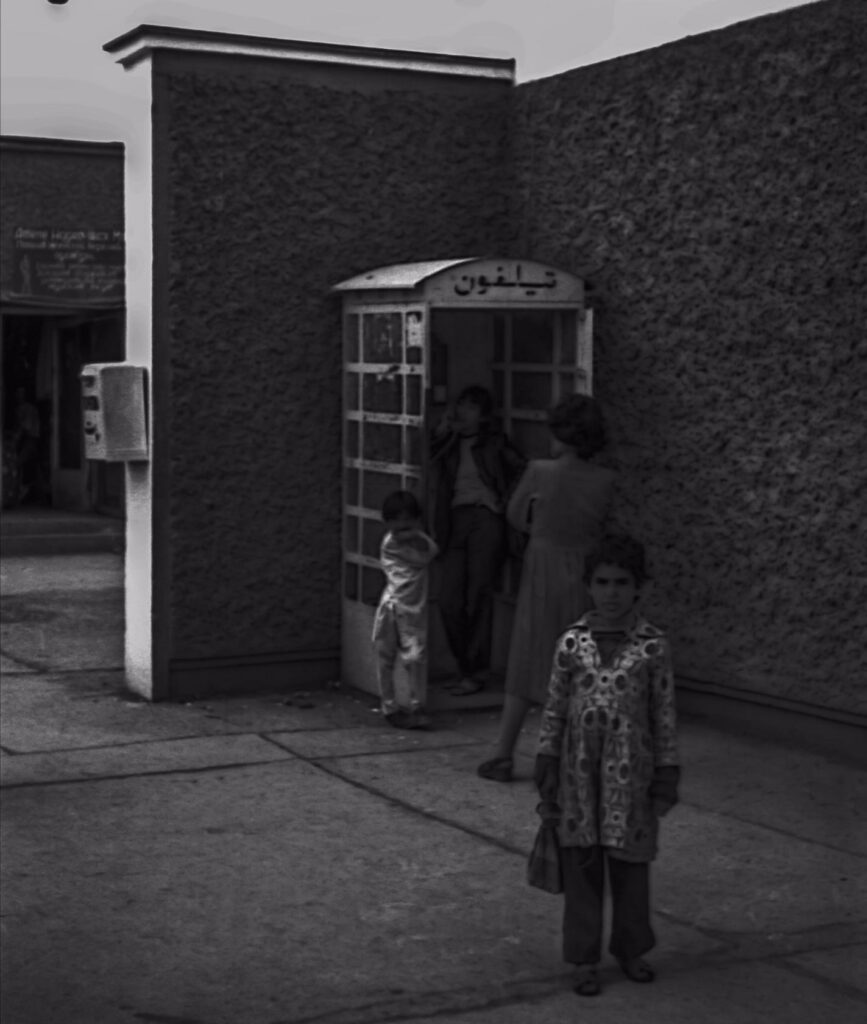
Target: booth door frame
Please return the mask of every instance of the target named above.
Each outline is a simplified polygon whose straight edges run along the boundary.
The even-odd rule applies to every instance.
[[[492,314],[506,314],[502,356],[491,364],[491,371],[502,374],[502,405],[494,408],[503,429],[511,437],[515,420],[546,424],[548,407],[567,394],[565,385],[568,378],[572,386],[570,393],[593,394],[593,310],[580,303],[560,303],[528,305],[459,304],[436,303],[431,305],[431,325],[436,312],[463,312],[471,309]],[[554,314],[552,357],[550,362],[516,361],[513,357],[513,314],[530,313]],[[505,671],[505,664],[497,663],[497,651],[509,649],[506,639],[511,634],[511,624],[520,578],[520,563],[510,558],[504,567],[500,585],[495,594],[496,603],[492,667],[496,673]],[[515,374],[548,374],[550,378],[550,401],[543,410],[513,406],[512,397]],[[571,341],[567,341],[563,326],[569,313],[575,316],[574,349]],[[537,452],[530,457],[542,457]]]
[[[426,473],[425,401],[428,372],[428,314],[424,304],[400,302],[346,303],[343,314],[344,390],[342,452],[343,475],[342,506],[343,511],[341,593],[342,680],[349,685],[374,694],[378,689],[371,635],[376,606],[385,581],[379,565],[379,542],[385,531],[380,516],[381,501],[388,488],[412,490],[423,504],[423,489]],[[381,326],[391,323],[378,342],[364,332],[373,322],[364,317],[400,318],[401,330],[400,351],[384,342],[397,320],[378,321]],[[370,427],[377,428],[386,448],[397,430],[401,441],[390,451],[378,451]],[[396,693],[401,700],[406,686],[401,665],[396,666]],[[369,349],[379,347],[388,358],[368,358]]]

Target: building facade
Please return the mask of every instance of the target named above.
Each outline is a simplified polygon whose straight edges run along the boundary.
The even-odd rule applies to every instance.
[[[647,613],[672,634],[682,692],[724,705],[859,726],[867,724],[863,639],[867,632],[863,389],[867,372],[864,299],[867,9],[855,0],[823,0],[793,10],[516,87],[512,62],[301,43],[143,26],[105,46],[139,83],[141,105],[126,153],[127,359],[149,371],[150,462],[128,465],[127,676],[131,687],[151,700],[321,682],[340,673],[342,356],[340,303],[330,290],[339,281],[388,264],[478,257],[539,260],[585,281],[595,317],[594,386],[613,435],[607,458],[621,471],[617,521],[646,542],[654,572]]]
[[[38,506],[79,511],[96,510],[119,516],[123,514],[123,466],[86,462],[83,451],[79,373],[82,363],[124,359],[123,147],[119,145],[3,136],[0,140],[0,309],[2,349],[3,507]]]

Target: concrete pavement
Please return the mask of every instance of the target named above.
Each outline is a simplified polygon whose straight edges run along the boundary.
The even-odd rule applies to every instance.
[[[536,716],[521,739],[518,782],[505,786],[479,780],[473,770],[490,748],[497,717],[489,712],[442,712],[432,733],[401,733],[383,726],[368,697],[335,688],[310,694],[220,699],[183,705],[147,705],[124,693],[118,658],[120,558],[101,555],[3,562],[2,796],[3,820],[3,1024],[364,1024],[434,1020],[454,1024],[539,1024],[586,1019],[649,1024],[858,1022],[867,1016],[867,771],[852,760],[716,729],[706,721],[685,718],[680,726],[685,769],[682,802],[663,823],[662,853],[654,868],[657,983],[634,986],[606,958],[601,998],[583,1001],[572,995],[559,952],[560,899],[527,888],[522,872],[535,829],[532,757]]]

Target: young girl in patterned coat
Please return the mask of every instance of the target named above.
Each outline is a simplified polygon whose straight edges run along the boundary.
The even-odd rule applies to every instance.
[[[609,949],[629,979],[638,982],[652,982],[655,973],[641,957],[655,945],[649,909],[649,864],[657,854],[658,820],[676,803],[679,777],[673,673],[669,645],[664,633],[641,616],[635,606],[646,577],[643,545],[628,537],[606,537],[587,555],[584,577],[595,607],[561,635],[556,647],[548,695],[542,717],[535,777],[543,801],[556,801],[561,811],[558,830],[564,886],[563,957],[578,967],[575,990],[580,996],[599,994],[598,964],[601,957],[604,876],[607,863],[613,906],[612,931]]]

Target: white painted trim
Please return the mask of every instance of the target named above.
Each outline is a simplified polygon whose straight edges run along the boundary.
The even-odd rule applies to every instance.
[[[136,116],[130,118],[131,137],[126,148],[125,182],[126,278],[126,356],[129,361],[145,368],[148,392],[148,450],[152,453],[150,462],[126,463],[125,648],[125,669],[127,686],[142,697],[152,700],[154,691],[153,572],[153,476],[156,460],[153,445],[153,308],[152,295],[153,205],[151,103],[151,74],[145,65],[135,71],[138,87]],[[170,595],[161,595],[167,603]],[[155,414],[164,415],[160,408]]]
[[[457,56],[420,53],[410,55],[395,51],[394,55],[373,49],[367,54],[361,46],[346,52],[338,47],[332,49],[310,46],[303,42],[289,40],[257,43],[237,41],[227,34],[225,40],[180,38],[149,31],[140,35],[124,46],[114,50],[117,61],[127,69],[149,58],[155,50],[171,50],[179,52],[216,54],[381,69],[456,76],[514,82],[514,69],[479,62],[479,58],[471,62]]]

